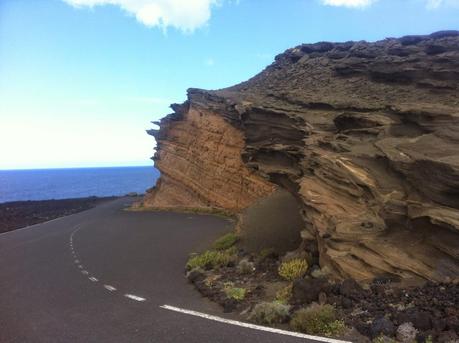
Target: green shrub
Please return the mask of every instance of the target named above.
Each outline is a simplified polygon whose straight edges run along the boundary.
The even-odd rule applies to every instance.
[[[234,257],[235,258],[236,258],[239,251],[237,247],[235,246],[233,246],[223,251],[225,252],[225,253]]]
[[[372,340],[372,343],[398,343],[395,340],[382,334],[381,335],[377,337]]]
[[[261,302],[254,307],[249,316],[249,320],[250,320],[259,324],[270,325],[281,323],[285,322],[288,319],[289,315],[290,306],[277,302]]]
[[[213,247],[217,250],[225,250],[231,247],[237,242],[239,238],[238,237],[235,233],[231,232],[226,234],[218,239],[213,243]]]
[[[328,329],[324,332],[324,336],[330,337],[335,336],[337,336],[344,333],[346,329],[347,329],[343,320],[335,320],[328,325]]]
[[[345,329],[345,325],[341,320],[337,320],[336,312],[334,306],[328,305],[312,305],[307,308],[301,309],[294,313],[293,317],[290,323],[290,325],[294,330],[310,334],[329,336],[335,336],[341,334]]]
[[[253,272],[255,270],[254,263],[245,258],[240,261],[237,267],[238,272],[242,274],[249,274]]]
[[[292,259],[292,260],[284,262],[281,264],[278,270],[279,275],[285,279],[289,281],[292,281],[298,278],[302,278],[307,271],[308,267],[306,260],[302,259]]]
[[[293,285],[291,282],[290,284],[283,288],[279,290],[276,294],[276,301],[277,301],[284,304],[288,304],[292,296],[292,291]]]
[[[232,283],[226,283],[223,290],[228,298],[233,299],[238,301],[242,301],[245,297],[248,291],[244,288],[236,287],[234,287]]]
[[[232,259],[232,253],[225,251],[215,251],[209,250],[197,255],[190,258],[187,263],[187,269],[200,268],[211,269],[219,266],[223,266],[228,264]]]

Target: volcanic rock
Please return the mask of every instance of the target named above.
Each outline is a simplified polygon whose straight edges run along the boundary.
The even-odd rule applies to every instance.
[[[381,335],[386,335],[384,336],[392,337],[393,336],[395,332],[395,328],[393,324],[390,320],[385,317],[382,317],[377,319],[372,323],[371,328],[371,334],[373,338],[375,338]]]
[[[328,283],[326,279],[298,279],[293,282],[292,291],[292,295],[293,299],[296,303],[303,304],[309,304],[313,302],[319,301],[319,296],[324,293],[326,297],[327,287],[327,283]],[[323,294],[321,297],[324,298]]]
[[[250,80],[229,88],[213,91],[188,89],[188,99],[184,104],[172,106],[174,112],[158,122],[160,129],[148,131],[156,138],[158,148],[154,160],[162,175],[155,188],[146,195],[144,202],[145,207],[214,207],[237,213],[272,193],[278,186],[291,192],[297,200],[304,223],[302,247],[316,245],[320,267],[327,267],[336,279],[352,278],[361,282],[370,281],[382,275],[399,279],[452,280],[459,274],[459,31],[442,31],[431,35],[390,38],[373,43],[360,42],[303,44],[278,55],[270,66]]]

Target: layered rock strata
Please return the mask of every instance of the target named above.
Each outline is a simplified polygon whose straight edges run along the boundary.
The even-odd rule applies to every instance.
[[[209,208],[218,208],[233,212],[237,212],[253,203],[256,199],[266,196],[274,191],[275,186],[248,169],[242,162],[241,153],[244,147],[243,133],[232,126],[220,116],[209,109],[191,102],[187,102],[183,105],[173,105],[174,112],[160,121],[161,130],[148,130],[157,140],[157,151],[154,157],[155,165],[161,172],[161,176],[156,186],[147,195],[143,204],[148,207],[167,208],[186,208],[190,209]]]
[[[349,277],[364,281],[383,275],[399,278],[415,278],[442,281],[459,276],[459,32],[445,31],[426,36],[409,36],[398,39],[391,38],[373,43],[361,42],[303,44],[278,55],[274,63],[250,80],[230,88],[214,91],[190,89],[186,104],[173,107],[175,113],[160,121],[160,131],[151,131],[159,143],[155,161],[162,174],[159,184],[145,199],[146,206],[212,206],[236,211],[247,207],[257,199],[271,193],[275,185],[285,188],[297,197],[304,220],[303,248],[316,246],[320,265],[329,269],[337,279]]]

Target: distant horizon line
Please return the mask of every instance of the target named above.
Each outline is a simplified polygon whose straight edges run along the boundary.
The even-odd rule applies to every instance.
[[[35,170],[46,170],[77,169],[93,169],[114,168],[126,168],[151,167],[155,168],[154,164],[152,165],[124,165],[102,166],[85,166],[63,167],[42,167],[20,168],[0,168],[0,172],[3,171],[14,171]]]

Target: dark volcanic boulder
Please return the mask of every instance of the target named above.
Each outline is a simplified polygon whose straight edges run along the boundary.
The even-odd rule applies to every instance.
[[[373,321],[372,325],[371,326],[371,338],[375,338],[381,335],[384,335],[389,337],[393,337],[396,329],[393,323],[389,319],[385,317],[381,317]]]
[[[416,329],[424,331],[432,329],[432,321],[431,317],[429,313],[415,308],[411,308],[398,314],[397,319],[398,323],[404,323],[409,322],[413,324]]]
[[[361,287],[355,280],[351,279],[346,279],[341,283],[339,291],[340,291],[341,296],[342,295],[349,298],[357,299],[361,297],[363,292],[363,290]]]
[[[319,301],[319,296],[321,293],[326,294],[329,292],[329,288],[328,281],[322,277],[318,279],[298,279],[293,282],[292,292],[292,296],[295,303],[302,304],[307,304]]]

